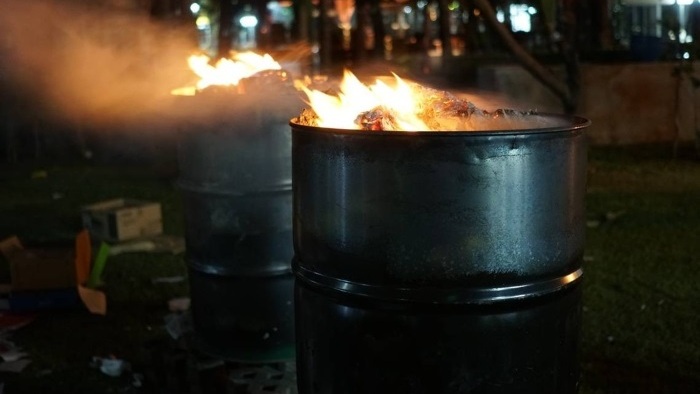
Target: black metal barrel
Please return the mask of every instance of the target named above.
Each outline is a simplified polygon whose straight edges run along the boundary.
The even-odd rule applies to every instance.
[[[579,378],[577,354],[580,325],[580,291],[585,229],[584,206],[586,171],[585,119],[553,115],[531,115],[538,126],[523,130],[473,132],[376,132],[324,129],[293,124],[294,266],[296,277],[297,365],[300,393],[576,393]]]
[[[228,92],[181,98],[199,110],[195,117],[183,123],[178,155],[180,176],[178,182],[182,193],[185,224],[186,256],[188,264],[194,334],[198,347],[207,353],[233,361],[248,362],[274,362],[294,359],[293,279],[290,263],[292,252],[291,138],[287,124],[289,116],[299,111],[298,96],[278,89],[272,98],[261,91],[244,95]]]

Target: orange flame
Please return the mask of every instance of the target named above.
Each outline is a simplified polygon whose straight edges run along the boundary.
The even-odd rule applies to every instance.
[[[210,86],[237,86],[242,79],[249,77],[258,72],[268,70],[280,70],[281,66],[269,54],[259,55],[253,52],[241,52],[233,55],[231,59],[221,58],[213,67],[210,63],[210,58],[205,55],[193,55],[188,58],[188,64],[192,71],[200,78],[195,87],[194,86],[175,89],[171,93],[175,95],[194,95],[197,90],[202,90]]]
[[[311,90],[302,86],[301,88],[308,96],[310,105],[318,118],[318,126],[326,128],[351,129],[359,129],[356,119],[359,114],[381,107],[385,108],[391,112],[398,131],[422,131],[429,130],[428,126],[417,116],[421,111],[421,100],[418,94],[405,82],[394,74],[396,86],[392,87],[377,79],[374,84],[368,86],[359,81],[357,77],[351,72],[346,70],[340,85],[340,93],[336,96],[330,95],[317,90]]]

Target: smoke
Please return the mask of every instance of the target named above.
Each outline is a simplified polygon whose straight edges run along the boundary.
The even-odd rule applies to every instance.
[[[92,124],[136,122],[166,114],[172,100],[170,93],[172,89],[192,82],[193,77],[187,66],[186,57],[197,50],[197,31],[190,15],[184,15],[182,20],[156,21],[149,17],[148,2],[136,0],[84,1],[54,0],[0,0],[0,81],[7,80],[0,89],[17,91],[31,109],[50,117]]]

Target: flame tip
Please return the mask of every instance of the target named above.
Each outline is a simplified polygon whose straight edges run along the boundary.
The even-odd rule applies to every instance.
[[[409,131],[428,130],[428,128],[418,115],[421,111],[416,92],[412,91],[402,79],[392,72],[397,81],[397,87],[390,86],[377,77],[372,85],[368,86],[360,81],[355,74],[344,68],[344,74],[340,86],[340,92],[334,96],[315,90],[303,89],[309,99],[311,107],[317,116],[317,126],[322,127],[347,129],[396,130]]]

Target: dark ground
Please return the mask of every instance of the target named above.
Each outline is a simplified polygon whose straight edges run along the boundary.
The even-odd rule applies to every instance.
[[[583,375],[581,393],[691,393],[700,386],[700,343],[697,339],[700,322],[700,191],[700,159],[691,146],[684,146],[674,160],[671,146],[663,144],[652,146],[590,147],[587,209],[589,220],[586,249],[582,351]],[[32,362],[22,373],[0,373],[5,393],[53,392],[57,393],[158,392],[156,368],[158,349],[171,349],[174,345],[164,327],[164,316],[168,314],[167,300],[188,294],[187,283],[153,284],[152,278],[187,274],[182,256],[165,253],[134,253],[110,257],[104,275],[108,306],[107,316],[95,316],[81,310],[40,312],[32,323],[12,334],[11,340],[28,352]],[[128,149],[119,150],[107,143],[93,144],[93,158],[56,159],[45,149],[41,158],[21,158],[20,162],[0,166],[0,238],[16,234],[29,246],[69,244],[80,227],[79,207],[90,202],[117,197],[128,197],[161,202],[166,235],[183,235],[182,206],[174,182],[177,175],[170,142],[134,138]],[[132,387],[130,373],[118,378],[108,377],[89,365],[93,356],[112,356],[127,360],[135,371],[145,374],[146,385],[140,389]],[[85,147],[70,146],[77,154]]]

